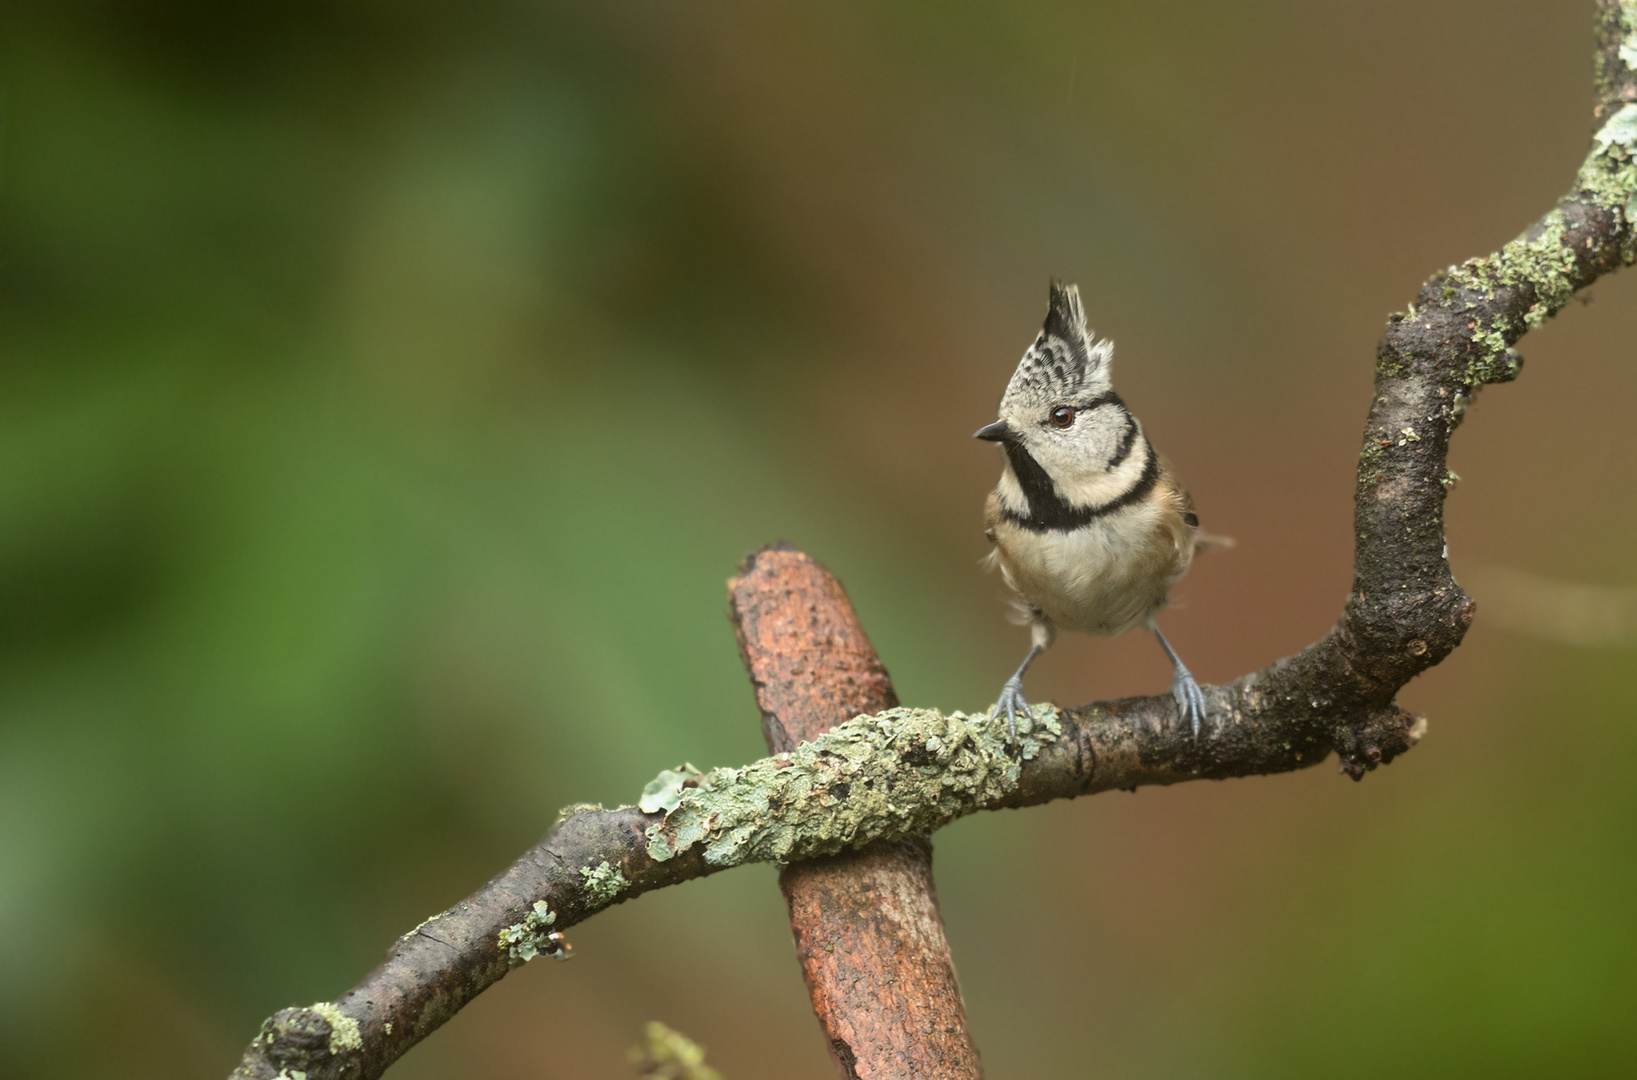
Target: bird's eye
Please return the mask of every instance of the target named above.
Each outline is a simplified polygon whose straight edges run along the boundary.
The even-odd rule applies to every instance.
[[[1066,428],[1072,424],[1075,418],[1075,409],[1065,406],[1060,406],[1053,409],[1049,417],[1051,424],[1058,428]]]

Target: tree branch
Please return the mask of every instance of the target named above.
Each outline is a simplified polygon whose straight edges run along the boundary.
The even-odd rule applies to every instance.
[[[1360,455],[1355,500],[1355,581],[1340,620],[1325,637],[1295,656],[1207,692],[1213,728],[1197,743],[1177,727],[1170,697],[1135,698],[1066,710],[1039,707],[1018,746],[1008,747],[1002,727],[983,718],[905,708],[860,718],[792,751],[659,793],[674,810],[570,806],[538,845],[472,896],[397,940],[382,965],[338,1001],[274,1014],[251,1044],[234,1076],[266,1080],[303,1071],[310,1080],[376,1076],[515,964],[556,946],[549,935],[644,892],[753,860],[797,861],[883,840],[925,835],[967,813],[1142,785],[1281,772],[1313,765],[1335,750],[1342,770],[1355,778],[1411,747],[1425,726],[1393,703],[1397,690],[1457,647],[1475,608],[1451,575],[1442,525],[1449,438],[1482,385],[1514,379],[1522,362],[1512,345],[1600,275],[1637,260],[1637,71],[1637,6],[1599,0],[1594,143],[1568,194],[1524,234],[1493,254],[1453,266],[1429,279],[1407,311],[1393,316],[1378,346],[1375,388]]]
[[[843,1078],[936,1076],[946,1080],[974,1080],[981,1075],[933,886],[931,838],[882,839],[857,851],[787,864],[779,879],[788,904],[798,958],[832,1056]],[[780,546],[753,552],[729,587],[735,632],[755,690],[770,751],[789,752],[851,717],[897,707],[897,694],[840,584],[823,566],[799,551]]]

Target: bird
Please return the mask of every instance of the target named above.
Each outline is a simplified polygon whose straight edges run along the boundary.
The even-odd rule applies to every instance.
[[[1172,698],[1196,741],[1208,714],[1203,690],[1154,621],[1172,589],[1189,569],[1197,549],[1232,545],[1228,539],[1201,533],[1192,498],[1112,386],[1113,341],[1096,337],[1087,325],[1078,286],[1052,281],[1043,328],[1025,352],[1000,401],[998,419],[976,431],[976,438],[998,443],[1003,452],[1003,472],[985,504],[985,534],[992,548],[984,561],[998,569],[1015,597],[1018,621],[1031,627],[1031,647],[990,711],[991,719],[1005,713],[1011,738],[1015,743],[1018,714],[1030,715],[1022,687],[1025,672],[1062,629],[1110,637],[1144,625],[1154,634],[1173,666]]]

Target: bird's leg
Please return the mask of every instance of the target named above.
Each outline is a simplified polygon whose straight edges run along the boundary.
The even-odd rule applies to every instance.
[[[1004,685],[998,700],[990,715],[997,716],[1004,710],[1008,719],[1009,739],[1015,742],[1017,729],[1016,722],[1017,712],[1030,715],[1030,707],[1023,697],[1022,680],[1025,673],[1034,660],[1051,644],[1055,635],[1053,625],[1042,612],[1034,610],[1031,626],[1032,646],[1014,674]]]
[[[1178,656],[1156,624],[1150,622],[1150,628],[1173,664],[1174,672],[1171,691],[1179,710],[1179,717],[1190,723],[1193,736],[1197,741],[1206,713],[1205,697],[1197,682]]]
[[[1016,741],[1016,713],[1021,712],[1029,715],[1030,707],[1022,695],[1022,678],[1033,660],[1044,651],[1046,646],[1036,643],[1031,648],[1014,674],[1004,685],[997,702],[991,712],[991,716],[997,716],[1004,710],[1008,720],[1009,738]]]

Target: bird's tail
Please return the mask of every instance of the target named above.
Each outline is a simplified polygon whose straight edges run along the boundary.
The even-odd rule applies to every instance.
[[[1204,551],[1230,549],[1236,546],[1235,538],[1202,532],[1197,532],[1194,538],[1194,552],[1197,554]]]

